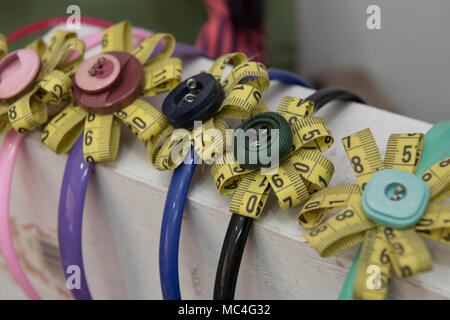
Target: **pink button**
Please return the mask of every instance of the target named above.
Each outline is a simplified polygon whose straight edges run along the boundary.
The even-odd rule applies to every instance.
[[[121,69],[119,60],[111,54],[99,54],[86,60],[80,65],[75,74],[75,82],[78,87],[85,91],[92,93],[103,91],[107,89],[118,79]]]
[[[40,58],[35,51],[28,49],[19,49],[9,54],[0,61],[0,99],[10,99],[18,95],[30,87],[37,76],[40,68]]]

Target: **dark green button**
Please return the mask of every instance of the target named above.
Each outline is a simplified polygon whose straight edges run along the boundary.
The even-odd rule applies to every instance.
[[[257,170],[261,168],[268,168],[277,163],[290,153],[292,145],[292,135],[290,127],[284,117],[277,113],[273,112],[266,112],[253,116],[239,126],[235,131],[233,137],[233,148],[235,157],[237,161],[244,169]],[[276,150],[279,152],[272,152],[272,150]]]

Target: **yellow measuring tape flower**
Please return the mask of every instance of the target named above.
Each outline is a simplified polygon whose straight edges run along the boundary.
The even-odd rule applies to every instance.
[[[321,256],[327,257],[362,243],[360,257],[352,295],[357,299],[383,299],[387,297],[392,270],[400,277],[408,277],[433,268],[430,254],[420,235],[446,243],[450,243],[450,205],[438,204],[450,196],[450,157],[445,158],[432,166],[419,177],[414,174],[421,155],[423,140],[423,134],[394,134],[389,137],[384,163],[370,130],[365,129],[342,140],[353,170],[356,175],[359,185],[341,185],[324,189],[314,194],[300,212],[299,223],[307,227],[315,227],[303,235]],[[366,272],[370,266],[376,266],[379,277],[378,286],[368,285],[370,275]],[[343,208],[323,223],[327,213],[338,208]]]
[[[255,113],[262,104],[260,100],[262,94],[270,85],[268,74],[264,65],[257,62],[249,61],[244,53],[230,53],[217,58],[207,74],[203,73],[190,78],[184,83],[180,84],[179,92],[183,95],[177,98],[178,92],[174,92],[174,97],[165,113],[171,121],[172,125],[167,126],[158,136],[148,141],[147,150],[153,163],[157,169],[162,170],[174,169],[179,166],[190,150],[191,145],[194,145],[196,154],[202,159],[208,162],[222,154],[224,150],[227,125],[223,122],[222,118],[245,120]],[[214,89],[200,98],[202,87],[210,86],[212,82],[218,82],[224,90]],[[226,66],[231,61],[234,67],[227,77],[220,83]],[[216,102],[210,102],[207,106],[205,101],[215,95],[221,95]],[[194,126],[194,121],[205,121],[198,127]],[[179,109],[184,109],[183,113],[177,116]],[[174,127],[183,128],[185,130],[178,130]],[[196,81],[204,81],[198,85]],[[217,110],[213,105],[217,102]],[[200,103],[196,99],[203,99]]]
[[[154,34],[142,42],[139,47],[132,51],[132,29],[129,22],[123,21],[103,31],[102,42],[102,53],[83,62],[76,74],[73,92],[76,101],[69,105],[50,121],[42,133],[41,140],[52,150],[57,153],[64,153],[69,151],[84,130],[83,151],[86,162],[97,162],[116,159],[120,137],[121,122],[128,126],[138,138],[144,141],[151,139],[167,126],[167,122],[165,118],[160,112],[147,102],[139,98],[140,95],[151,96],[168,91],[175,87],[181,81],[182,64],[180,59],[171,57],[175,47],[175,39],[171,34],[161,33]],[[158,43],[164,39],[164,48],[151,58]]]
[[[233,194],[230,206],[230,212],[258,219],[267,200],[270,189],[274,191],[278,199],[279,206],[284,209],[294,206],[310,198],[310,194],[327,186],[334,172],[334,165],[319,153],[328,149],[334,143],[329,129],[320,117],[311,116],[314,109],[314,102],[292,97],[284,97],[279,105],[278,112],[286,121],[292,133],[292,144],[288,146],[288,155],[281,159],[278,168],[264,171],[246,169],[241,166],[233,153],[227,153],[220,162],[214,164],[211,169],[212,175],[221,194],[225,195]]]
[[[40,38],[36,40],[25,48],[14,51],[7,55],[8,49],[6,38],[1,34],[0,39],[1,76],[2,80],[0,86],[0,133],[4,133],[12,127],[17,131],[24,134],[31,130],[37,129],[43,124],[56,112],[57,106],[71,99],[72,75],[82,60],[85,47],[84,42],[76,37],[76,33],[67,31],[57,30],[52,35],[47,46]]]

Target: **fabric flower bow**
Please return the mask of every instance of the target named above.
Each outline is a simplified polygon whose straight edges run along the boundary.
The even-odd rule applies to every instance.
[[[182,64],[180,59],[171,57],[175,47],[175,39],[171,34],[161,33],[154,34],[145,40],[132,52],[132,29],[129,21],[124,21],[104,30],[102,38],[102,54],[106,55],[115,52],[123,52],[127,55],[119,55],[120,60],[122,56],[129,57],[130,53],[135,59],[128,59],[122,68],[130,68],[130,60],[137,61],[133,67],[139,69],[140,74],[143,70],[143,85],[139,88],[143,90],[137,94],[137,98],[121,107],[115,109],[99,108],[91,109],[79,104],[75,101],[59,113],[44,129],[40,139],[52,150],[58,154],[68,152],[73,146],[84,130],[83,145],[84,159],[89,162],[98,162],[116,159],[120,140],[121,121],[130,128],[139,139],[146,141],[153,138],[167,125],[167,121],[161,113],[147,102],[139,98],[140,95],[151,96],[168,91],[175,87],[181,81]],[[125,89],[117,88],[123,86],[128,90],[125,83],[131,81],[119,79],[105,94],[100,93],[100,97],[95,97],[97,101],[104,99],[106,107],[109,97],[126,93]],[[101,70],[104,59],[101,57],[88,71],[90,76],[96,76]],[[163,49],[156,54],[154,53],[160,40],[166,40]]]
[[[258,62],[248,61],[245,54],[237,52],[224,55],[215,60],[208,73],[223,87],[223,99],[217,109],[212,111],[206,116],[192,119],[191,124],[178,129],[169,124],[157,137],[148,141],[147,150],[152,162],[158,170],[174,169],[180,165],[188,153],[192,145],[194,146],[195,154],[207,162],[212,162],[222,154],[225,146],[227,124],[221,119],[225,118],[239,120],[246,120],[259,109],[262,104],[260,100],[262,94],[270,85],[268,73],[265,66]],[[195,95],[185,94],[181,105],[173,108],[183,108],[184,111],[180,118],[192,117],[192,113],[197,114],[189,109],[195,107]],[[194,77],[187,79],[186,86],[194,91],[202,89],[195,87]],[[233,64],[233,68],[222,82],[221,78],[229,61]],[[204,121],[197,127],[192,123],[199,120]],[[215,129],[214,133],[209,133],[207,129]]]
[[[4,133],[12,127],[18,132],[23,134],[38,128],[54,115],[58,105],[65,103],[71,99],[72,75],[82,60],[85,47],[84,42],[76,37],[76,33],[67,31],[57,30],[52,35],[47,46],[40,38],[31,43],[24,49],[20,49],[5,57],[8,51],[6,38],[0,34],[0,58],[14,60],[11,54],[17,54],[16,59],[21,60],[17,65],[18,69],[4,77],[1,82],[7,82],[10,77],[14,78],[19,73],[27,75],[26,82],[17,84],[24,87],[17,95],[0,101],[0,132]],[[29,65],[30,70],[22,70],[22,69]],[[35,76],[30,76],[30,73],[35,73]],[[26,54],[22,53],[27,50]],[[22,62],[22,54],[24,55]]]
[[[270,112],[264,112],[250,119],[249,121],[256,120],[249,126],[260,129],[271,122],[284,123],[287,127],[288,135],[283,134],[283,125],[280,126],[280,141],[286,136],[288,142],[280,142],[280,156],[278,168],[272,168],[265,172],[252,167],[245,169],[235,157],[242,150],[238,149],[228,153],[211,167],[211,172],[219,192],[223,195],[233,194],[230,206],[230,212],[254,218],[259,217],[266,202],[271,189],[276,193],[279,205],[283,209],[295,206],[309,198],[310,194],[327,186],[334,172],[334,165],[319,153],[328,149],[334,143],[330,130],[320,117],[311,116],[314,109],[314,102],[292,97],[284,97],[279,105],[278,113]]]
[[[421,155],[424,134],[394,134],[389,137],[384,163],[370,130],[365,129],[342,140],[353,170],[356,175],[359,185],[340,185],[324,189],[315,194],[305,204],[299,215],[299,223],[306,227],[315,227],[303,235],[315,250],[323,257],[331,256],[356,245],[362,243],[352,296],[357,299],[385,299],[388,293],[392,269],[401,278],[407,277],[432,269],[432,260],[430,254],[420,235],[441,242],[450,243],[450,205],[439,203],[450,196],[450,156],[437,162],[420,176],[414,175]],[[379,279],[375,285],[368,285],[370,273],[366,273],[370,266],[376,266]],[[323,223],[326,214],[338,208],[342,209]]]

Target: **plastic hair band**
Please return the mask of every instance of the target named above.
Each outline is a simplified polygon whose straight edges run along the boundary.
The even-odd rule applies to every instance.
[[[163,298],[166,300],[181,300],[178,266],[178,254],[180,234],[183,211],[186,200],[187,193],[196,164],[194,162],[194,152],[191,147],[191,151],[187,157],[190,161],[184,161],[179,167],[174,170],[165,205],[161,230],[159,259],[160,269],[160,279]],[[309,87],[305,82],[293,74],[282,70],[274,69],[268,69],[270,80],[278,80],[286,83]],[[247,235],[251,222],[251,218],[250,221],[244,221],[240,228],[245,231],[236,235]],[[245,239],[242,240],[242,252],[245,245]],[[239,216],[235,219],[243,218]]]
[[[14,130],[10,130],[5,136],[3,145],[0,154],[0,191],[4,200],[1,205],[0,210],[1,231],[0,234],[0,247],[6,263],[14,278],[25,293],[28,298],[36,300],[42,299],[33,287],[20,264],[20,262],[14,247],[9,222],[9,203],[12,177],[16,156],[24,137],[23,135],[18,133]],[[58,25],[65,22],[67,18],[54,18],[32,24],[24,27],[12,33],[8,37],[8,41],[14,41],[38,31]],[[86,38],[86,51],[101,43],[101,33],[97,33]],[[114,23],[93,18],[82,17],[81,20],[84,23],[102,27],[109,26]],[[144,29],[133,29],[133,35],[141,41],[151,35],[151,32]],[[197,50],[188,49],[191,54]]]
[[[233,300],[241,261],[246,242],[253,220],[252,218],[233,213],[230,220],[223,244],[218,265],[215,282],[213,300]],[[314,102],[315,108],[314,112],[316,112],[329,102],[335,100],[340,100],[358,102],[364,102],[361,98],[344,89],[336,88],[326,88],[317,91],[305,99]]]

